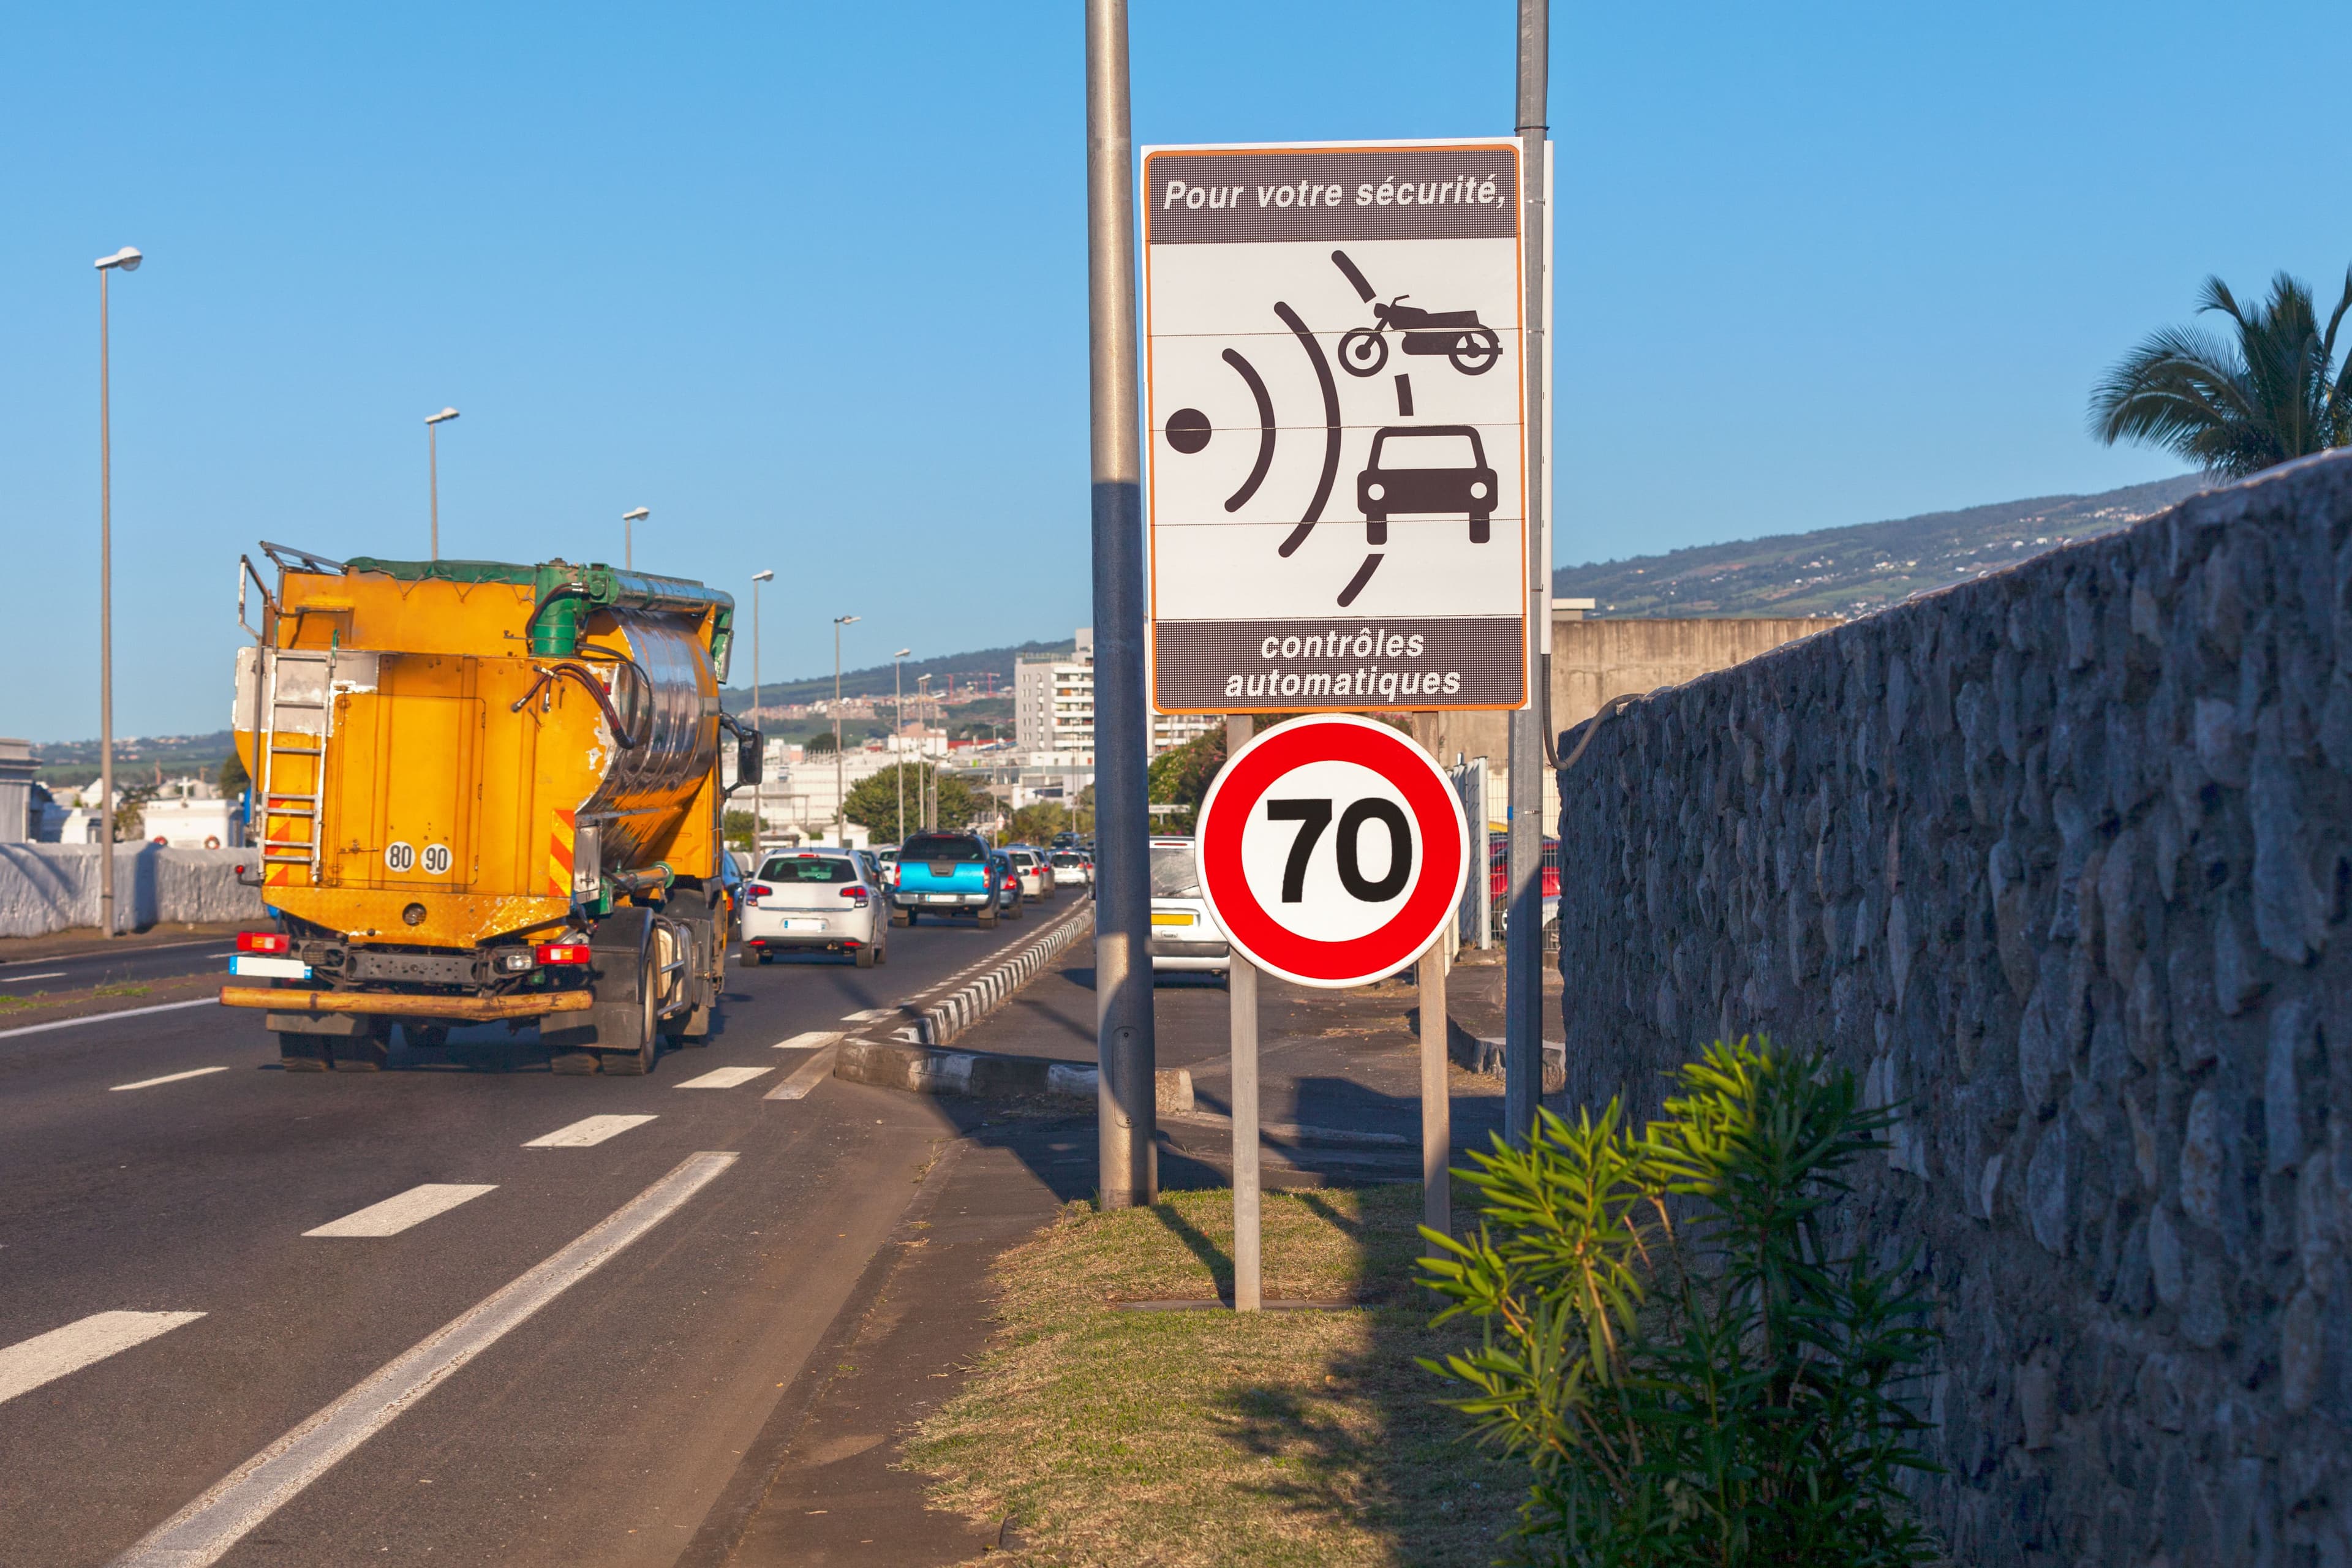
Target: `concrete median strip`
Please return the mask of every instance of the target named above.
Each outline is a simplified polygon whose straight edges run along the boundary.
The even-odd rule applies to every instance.
[[[946,1050],[891,1042],[855,1039],[843,1044],[832,1075],[847,1080],[919,1093],[999,1098],[1046,1095],[1092,1102],[1097,1096],[1097,1071],[1093,1066],[1042,1058]],[[1156,1100],[1162,1114],[1190,1113],[1194,1104],[1191,1073],[1177,1068],[1158,1072]]]

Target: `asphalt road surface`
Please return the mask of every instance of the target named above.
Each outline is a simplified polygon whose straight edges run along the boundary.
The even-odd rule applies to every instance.
[[[225,973],[226,958],[234,952],[234,937],[215,936],[171,943],[133,946],[0,963],[0,994],[28,996],[44,993],[82,989],[98,984],[142,982],[206,973]]]
[[[766,1098],[814,1052],[795,1036],[855,1029],[856,1014],[891,1007],[1066,912],[1065,898],[992,931],[935,923],[891,932],[889,963],[868,971],[823,956],[731,970],[721,1026],[708,1046],[671,1052],[651,1078],[553,1077],[531,1032],[462,1030],[444,1053],[396,1048],[383,1074],[285,1074],[255,1015],[194,1008],[0,1039],[0,1557],[13,1568],[112,1563],[672,1564],[952,1131],[937,1102],[824,1078],[799,1100]],[[217,941],[186,949],[49,963],[222,963]]]

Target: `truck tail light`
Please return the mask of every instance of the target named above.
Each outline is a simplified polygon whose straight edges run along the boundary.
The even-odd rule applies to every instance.
[[[238,932],[236,939],[236,951],[240,952],[263,953],[284,953],[290,951],[290,937],[283,933],[268,932]]]
[[[535,950],[534,956],[538,963],[542,966],[585,965],[591,962],[591,950],[587,944],[576,942],[541,943]]]

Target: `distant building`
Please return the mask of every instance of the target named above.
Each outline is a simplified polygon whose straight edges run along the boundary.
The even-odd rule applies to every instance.
[[[1090,626],[1077,628],[1074,654],[1021,657],[1016,660],[1014,687],[1016,750],[1044,767],[1094,766],[1096,744],[1096,714],[1094,639]],[[1150,753],[1155,756],[1222,725],[1222,715],[1154,715],[1150,722]]]

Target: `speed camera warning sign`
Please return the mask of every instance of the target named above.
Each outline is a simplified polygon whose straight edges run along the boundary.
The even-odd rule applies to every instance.
[[[1500,141],[1149,148],[1143,159],[1152,698],[1161,711],[1300,711],[1516,708],[1527,703],[1527,476],[1520,146]]]
[[[1394,973],[1417,958],[1444,930],[1458,907],[1468,868],[1467,826],[1458,796],[1433,759],[1403,734],[1382,724],[1343,714],[1298,720],[1262,733],[1239,751],[1213,784],[1200,815],[1196,846],[1202,892],[1232,943],[1256,966],[1304,984],[1334,988],[1361,984]]]

